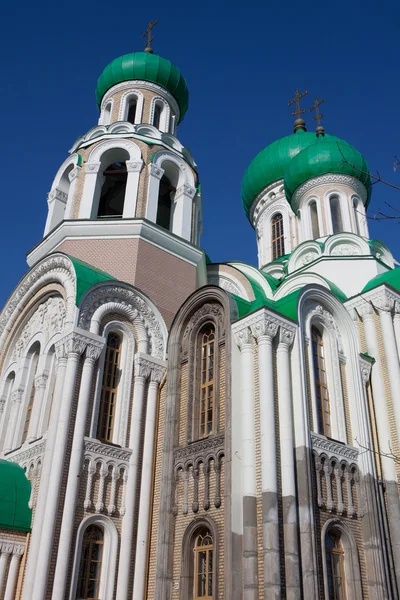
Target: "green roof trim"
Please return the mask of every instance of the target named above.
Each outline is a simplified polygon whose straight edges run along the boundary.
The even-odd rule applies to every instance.
[[[375,361],[377,360],[366,352],[364,353],[360,353],[360,355],[364,357],[373,362],[377,362]]]
[[[74,257],[67,255],[73,264],[76,276],[76,305],[78,306],[82,298],[82,297],[89,288],[98,283],[111,280],[115,280],[115,278],[107,273],[100,270]]]
[[[6,529],[23,531],[27,532],[31,532],[32,511],[29,507],[29,501],[31,493],[31,484],[27,479],[24,470],[17,464],[0,458],[0,529]]]
[[[380,274],[371,279],[366,285],[363,289],[361,293],[366,292],[380,285],[385,284],[389,285],[396,290],[400,291],[400,268],[396,268]]]
[[[144,52],[135,52],[118,57],[105,67],[97,82],[96,93],[96,100],[99,108],[104,95],[110,88],[119,83],[131,80],[142,80],[154,83],[162,87],[170,93],[175,99],[178,104],[180,111],[180,121],[182,121],[188,109],[189,101],[189,95],[186,81],[180,72],[170,61],[152,53]]]

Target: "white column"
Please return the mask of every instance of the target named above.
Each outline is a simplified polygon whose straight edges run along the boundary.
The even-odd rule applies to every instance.
[[[277,369],[279,413],[279,426],[281,461],[281,480],[283,511],[284,545],[285,559],[286,592],[287,600],[297,599],[301,596],[300,585],[299,552],[298,535],[297,502],[295,452],[295,447],[293,419],[292,394],[290,360],[290,347],[294,339],[294,331],[288,328],[281,327],[279,333],[279,342],[277,350]]]
[[[261,319],[251,328],[258,345],[259,400],[260,406],[260,435],[263,519],[264,585],[264,597],[270,599],[280,598],[281,590],[280,563],[278,512],[277,454],[275,424],[276,423],[273,366],[273,341],[278,329],[278,323],[262,314]]]
[[[73,208],[75,196],[75,192],[77,183],[82,167],[78,165],[76,165],[73,170],[69,173],[68,178],[69,178],[70,184],[67,202],[64,215],[65,220],[71,219],[72,215]]]
[[[398,437],[400,440],[400,366],[391,312],[388,310],[379,310],[385,353],[386,362],[388,373],[392,399],[392,403],[394,412]]]
[[[157,218],[158,202],[159,193],[160,181],[164,173],[164,170],[160,168],[153,163],[148,164],[148,190],[146,212],[146,219],[155,223]]]
[[[4,600],[14,600],[15,596],[15,591],[18,578],[20,563],[21,556],[23,552],[23,546],[19,544],[14,546],[8,573],[6,588],[4,596]]]
[[[101,162],[85,163],[85,180],[80,208],[79,219],[89,219],[92,217],[93,203],[96,195],[99,175],[99,171],[101,166]]]
[[[84,450],[84,437],[89,405],[91,388],[95,364],[104,346],[104,340],[99,338],[98,342],[92,342],[87,346],[85,359],[82,372],[79,396],[73,438],[64,506],[60,536],[58,547],[57,559],[52,599],[58,600],[64,596],[66,588],[66,583],[72,539],[76,503],[82,468],[82,461]]]
[[[42,409],[42,405],[45,392],[48,380],[48,376],[45,372],[35,377],[33,384],[35,388],[34,402],[33,403],[31,420],[29,426],[28,434],[27,438],[28,442],[32,442],[39,437],[38,432],[39,426],[39,422]]]
[[[176,190],[173,207],[172,230],[173,233],[185,239],[190,242],[192,238],[192,218],[193,198],[197,190],[188,184],[184,184]]]
[[[45,512],[41,537],[40,550],[37,560],[34,584],[30,600],[42,600],[46,594],[49,564],[50,563],[56,519],[59,508],[58,502],[62,478],[66,467],[65,458],[76,380],[80,356],[90,340],[84,335],[73,332],[64,337],[64,342],[67,355],[67,361],[63,391],[58,418],[56,438],[57,442],[54,447]]]
[[[395,334],[397,349],[397,354],[400,359],[400,302],[396,302],[395,305],[395,312],[393,321]]]
[[[134,161],[127,161],[126,164],[128,174],[125,195],[123,213],[123,218],[135,218],[138,193],[139,179],[143,164],[143,160],[138,160]]]
[[[44,236],[45,236],[64,219],[65,210],[67,202],[68,196],[65,192],[57,188],[49,192],[47,200],[48,206],[48,213],[45,226],[44,232]]]
[[[3,543],[1,544],[0,567],[0,593],[3,588],[6,576],[8,566],[9,558],[11,554],[12,550],[12,545],[10,544]]]
[[[154,448],[154,444],[156,425],[158,386],[166,370],[158,365],[153,368],[151,375],[151,380],[148,387],[146,415],[143,452],[142,473],[138,519],[138,525],[135,560],[134,579],[133,600],[143,600],[145,596],[145,585],[147,569],[147,561],[149,537],[149,529],[153,472]]]
[[[14,448],[14,441],[17,427],[18,423],[18,419],[24,391],[23,387],[19,387],[12,392],[11,397],[11,404],[10,417],[8,423],[3,451],[4,454],[10,451]]]
[[[141,431],[141,423],[143,410],[145,386],[146,380],[149,376],[151,371],[147,362],[140,358],[136,358],[135,363],[135,371],[133,405],[131,425],[129,443],[129,447],[132,451],[129,463],[128,476],[126,487],[125,506],[126,507],[121,530],[121,539],[116,600],[127,600],[128,596],[129,580],[132,566],[131,563],[131,555],[134,526],[134,517],[136,506],[136,494],[138,483],[138,474]]]

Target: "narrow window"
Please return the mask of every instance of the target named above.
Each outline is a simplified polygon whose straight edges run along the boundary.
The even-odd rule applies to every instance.
[[[200,385],[200,398],[199,431],[199,438],[206,437],[214,432],[214,368],[215,346],[215,331],[213,326],[208,326],[201,335],[201,341],[200,358],[201,362]]]
[[[319,227],[318,216],[317,205],[315,201],[314,201],[310,203],[310,211],[312,230],[312,235],[313,239],[316,239],[320,237]]]
[[[79,568],[78,579],[77,599],[85,599],[96,600],[100,598],[100,582],[103,554],[104,536],[103,529],[96,525],[90,525],[85,531],[82,543],[82,548]]]
[[[282,256],[285,254],[284,243],[283,215],[278,213],[273,217],[271,222],[272,246],[272,256],[273,260]]]
[[[331,196],[330,200],[330,204],[332,224],[333,234],[338,233],[343,231],[343,227],[341,211],[340,206],[340,199],[336,194],[335,196]]]
[[[161,113],[162,115],[163,107],[158,103],[156,103],[155,106],[154,110],[153,125],[158,129],[160,129]]]
[[[327,570],[328,594],[328,600],[346,600],[344,569],[344,554],[339,534],[334,531],[327,532],[325,539],[325,546]]]
[[[355,224],[355,232],[357,235],[361,235],[360,232],[359,222],[359,218],[358,201],[356,200],[354,200],[353,205],[354,216]]]
[[[125,162],[117,162],[108,166],[103,173],[105,179],[102,186],[97,217],[100,218],[122,218],[127,180],[127,170]]]
[[[196,538],[194,552],[195,550],[195,600],[203,599],[204,600],[213,600],[213,552],[214,548],[212,535],[208,529],[203,528]]]
[[[112,441],[117,395],[120,372],[121,338],[117,333],[112,332],[107,336],[106,352],[103,375],[100,409],[97,435],[98,439],[108,442]]]
[[[173,196],[176,192],[176,188],[172,186],[167,176],[163,175],[163,176],[160,182],[157,215],[156,220],[156,224],[168,230],[172,229],[171,228],[171,220],[172,202]]]
[[[330,402],[327,382],[326,363],[325,353],[323,339],[317,328],[313,325],[312,330],[312,344],[313,358],[314,376],[315,390],[317,402],[317,410],[318,432],[327,436],[331,438]]]
[[[137,100],[136,98],[132,98],[129,102],[128,112],[127,121],[131,123],[131,124],[135,124],[135,120],[137,107]]]
[[[39,354],[35,353],[32,358],[31,367],[31,388],[27,407],[26,409],[24,425],[21,442],[22,445],[26,440],[28,435],[30,422],[32,413],[35,395],[35,379],[37,372],[38,359],[38,355]]]
[[[104,116],[103,121],[104,125],[109,125],[111,121],[111,102],[109,102],[106,106],[104,112]]]

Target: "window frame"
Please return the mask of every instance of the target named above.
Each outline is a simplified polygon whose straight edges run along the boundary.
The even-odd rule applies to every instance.
[[[313,360],[312,367],[314,390],[316,397],[316,413],[318,429],[318,433],[330,438],[332,437],[331,410],[331,406],[328,381],[328,372],[326,350],[323,335],[314,323],[311,327],[311,334],[312,356]],[[329,426],[325,417],[325,413],[329,415]],[[313,345],[316,344],[316,353]],[[318,380],[315,372],[318,371]],[[320,375],[325,372],[325,377]],[[317,392],[319,389],[319,395]]]
[[[197,423],[197,435],[199,440],[207,438],[215,433],[215,395],[216,365],[215,359],[216,357],[216,332],[214,324],[206,323],[199,332],[198,340],[200,345],[198,357],[199,363],[196,368],[199,370],[199,397]],[[212,392],[212,408],[211,431],[207,433],[207,427],[208,423],[207,414],[209,410],[208,405],[210,387]],[[212,377],[210,380],[208,376],[210,369],[210,363],[208,351],[211,347],[213,360],[212,369]],[[210,332],[208,338],[212,335],[214,339],[204,342],[207,326]],[[205,393],[205,407],[204,412],[202,409],[202,403],[203,389]],[[202,417],[203,411],[205,415],[204,428],[204,433],[201,432],[202,424]],[[207,375],[203,384],[203,371]],[[204,359],[206,363],[206,367],[204,370]]]
[[[322,553],[323,574],[325,598],[329,598],[328,582],[327,577],[327,565],[325,547],[325,543],[326,535],[332,530],[340,534],[340,539],[343,550],[343,561],[344,573],[346,596],[346,600],[357,600],[363,597],[361,581],[361,572],[357,544],[351,531],[347,525],[338,518],[332,518],[327,521],[322,528],[320,541]]]
[[[270,223],[271,247],[271,261],[275,260],[285,255],[285,236],[284,217],[281,212],[276,212],[271,216]],[[278,216],[280,219],[280,223],[281,231],[280,236],[276,234],[276,224]],[[282,252],[280,255],[278,252],[280,243],[281,245]]]
[[[82,561],[82,555],[85,543],[87,541],[91,551],[93,545],[101,546],[101,556],[100,561],[95,561],[100,563],[100,571],[98,579],[98,587],[100,588],[101,574],[103,565],[104,543],[104,528],[99,526],[98,524],[92,524],[85,528],[82,539],[81,554],[79,560],[79,566]],[[92,578],[90,576],[90,564],[93,562],[91,558],[92,553],[90,551],[90,559],[85,569],[84,580],[85,594],[84,598],[86,598],[88,593],[88,588],[89,582]],[[87,532],[89,528],[98,528],[101,532],[101,541],[96,540],[94,541],[87,538]],[[89,600],[99,600],[99,593],[97,593],[95,599],[91,595]],[[81,570],[79,567],[78,579],[77,586],[79,586],[80,580],[79,574]],[[101,592],[99,588],[98,592]]]
[[[123,341],[123,337],[119,332],[113,331],[109,331],[107,335],[105,346],[105,354],[103,368],[100,400],[98,414],[99,414],[97,426],[96,438],[103,443],[113,443],[117,403],[119,388],[121,380],[121,361]],[[107,367],[111,367],[113,373],[112,377],[114,381],[114,385],[107,385],[105,381]],[[118,340],[118,347],[113,347],[109,342],[110,336],[115,336]],[[105,437],[100,437],[100,430],[106,428]],[[111,418],[111,424],[104,423],[105,420],[109,421]],[[107,404],[106,399],[107,390],[109,399]],[[105,405],[107,405],[107,411],[103,410]],[[111,352],[113,356],[113,360],[110,359]]]
[[[209,568],[210,563],[209,560],[209,553],[212,552],[211,577],[211,586],[213,589],[213,582],[216,575],[213,566],[214,542],[210,528],[201,528],[198,532],[195,538],[194,549],[194,600],[213,600],[213,594],[211,590],[211,597],[209,594],[198,596],[198,579],[201,574],[199,571],[199,554],[205,552],[206,556],[205,564],[206,566],[205,576],[207,581],[210,575]],[[197,544],[200,537],[204,538],[209,537],[211,538],[211,544],[204,546]],[[200,533],[204,531],[205,535],[203,537]]]
[[[144,98],[143,94],[138,90],[130,90],[125,93],[121,99],[120,104],[118,119],[120,121],[128,122],[129,103],[132,97],[136,97],[136,102],[135,125],[142,122]]]
[[[213,541],[213,558],[212,571],[214,575],[212,583],[212,600],[216,600],[219,598],[218,593],[218,576],[219,554],[219,534],[217,525],[211,517],[200,517],[193,520],[188,526],[184,532],[182,538],[182,545],[180,581],[180,600],[196,600],[194,585],[195,579],[195,562],[196,554],[194,550],[195,541],[200,531],[206,528],[211,534]]]

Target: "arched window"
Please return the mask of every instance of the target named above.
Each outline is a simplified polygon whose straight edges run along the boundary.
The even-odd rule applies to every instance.
[[[316,327],[312,325],[312,344],[313,364],[314,380],[316,399],[318,432],[331,438],[331,422],[330,403],[327,379],[326,361],[323,337]]]
[[[116,405],[117,394],[120,377],[120,361],[122,344],[121,343],[121,338],[116,332],[110,332],[107,338],[106,352],[103,375],[101,397],[97,436],[101,441],[111,442],[113,438],[113,433]]]
[[[172,186],[171,182],[166,175],[163,175],[160,182],[156,223],[160,226],[168,230],[171,230],[171,221],[172,203],[176,188]]]
[[[38,361],[39,355],[37,351],[32,355],[31,360],[29,378],[29,382],[30,390],[27,407],[26,408],[24,424],[22,435],[21,444],[23,444],[26,440],[28,435],[29,429],[32,413],[35,395],[35,379],[37,371]]]
[[[157,129],[160,129],[161,116],[163,111],[164,107],[160,102],[156,102],[154,109],[153,124]]]
[[[194,600],[213,600],[213,557],[214,545],[212,536],[210,532],[207,528],[202,528],[195,539],[194,556],[195,554],[194,577],[194,585],[195,587]]]
[[[111,121],[111,113],[112,103],[110,102],[108,102],[104,110],[103,124],[105,125],[109,125]]]
[[[312,201],[309,206],[310,210],[311,223],[312,229],[312,235],[313,239],[316,239],[320,237],[319,225],[318,218],[318,213],[316,201]]]
[[[124,203],[127,180],[127,170],[125,162],[117,162],[108,166],[103,173],[105,179],[102,186],[97,217],[100,218],[121,218],[123,214]]]
[[[129,101],[127,119],[127,121],[131,123],[131,124],[135,124],[136,113],[137,107],[137,101],[136,97],[132,97]]]
[[[84,599],[96,600],[100,598],[100,581],[103,557],[104,537],[104,531],[99,525],[89,525],[84,533],[79,567],[77,593],[76,597],[83,600]]]
[[[333,530],[330,530],[325,537],[325,547],[327,571],[328,597],[328,600],[346,600],[346,590],[344,568],[344,555],[343,548],[341,543],[340,534]]]
[[[211,325],[207,325],[200,333],[201,338],[200,357],[201,364],[200,369],[200,386],[199,425],[198,437],[202,438],[206,437],[214,432],[214,393],[215,387],[214,383],[215,355],[215,328]]]
[[[335,195],[330,197],[330,205],[332,225],[332,230],[334,234],[338,233],[343,231],[343,227],[339,196]]]
[[[360,215],[358,207],[359,205],[359,201],[356,199],[354,199],[353,204],[354,217],[355,225],[355,232],[357,235],[361,235],[360,231],[360,227],[359,220]]]
[[[272,252],[272,258],[273,260],[282,256],[285,254],[284,243],[284,239],[283,218],[282,214],[278,213],[272,218],[271,225]]]

